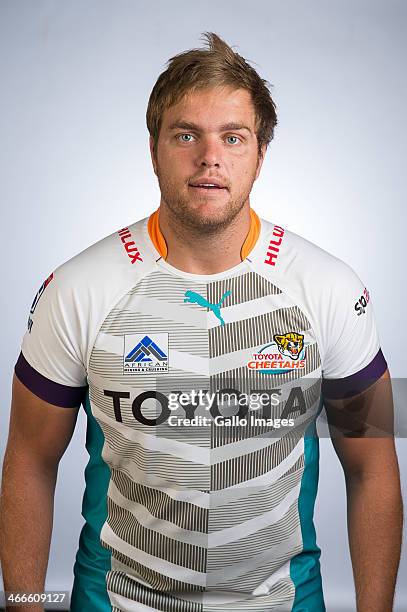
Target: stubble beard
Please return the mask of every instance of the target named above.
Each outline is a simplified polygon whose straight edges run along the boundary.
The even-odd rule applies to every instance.
[[[229,197],[220,210],[215,213],[207,214],[201,211],[200,207],[191,207],[190,202],[190,198],[183,196],[173,184],[163,176],[158,167],[157,172],[158,180],[161,193],[161,197],[171,214],[174,225],[178,225],[178,231],[182,227],[199,236],[214,234],[227,228],[241,212],[247,201],[251,191],[254,181],[254,174],[248,188],[233,198]],[[201,200],[206,201],[203,195]]]

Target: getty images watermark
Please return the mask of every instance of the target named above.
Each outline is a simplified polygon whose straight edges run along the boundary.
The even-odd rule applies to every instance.
[[[208,444],[208,436],[218,437],[219,443],[227,439],[231,441],[247,438],[283,437],[287,434],[326,437],[407,437],[407,414],[404,408],[407,395],[406,379],[394,379],[364,380],[362,387],[344,379],[340,386],[325,385],[321,379],[295,374],[279,377],[263,377],[256,375],[228,377],[220,376],[164,376],[152,381],[147,378],[129,390],[111,388],[103,389],[108,409],[117,422],[132,426],[136,423],[154,429],[155,435],[167,437],[168,429],[181,428],[183,438]],[[317,420],[320,430],[316,432],[314,425]]]
[[[267,392],[249,393],[223,390],[214,392],[193,389],[188,392],[169,392],[168,397],[168,410],[177,411],[181,408],[195,409],[199,407],[205,409],[209,414],[194,414],[192,418],[185,417],[170,414],[167,419],[168,426],[207,426],[212,424],[223,427],[234,426],[260,425],[272,427],[276,429],[283,427],[294,427],[294,418],[261,417],[253,413],[267,406],[278,406],[280,399],[280,393],[276,391],[272,393]],[[239,415],[239,413],[227,416],[223,414],[210,414],[215,405],[218,411],[225,407],[245,408],[246,416]],[[246,411],[251,411],[248,415]]]

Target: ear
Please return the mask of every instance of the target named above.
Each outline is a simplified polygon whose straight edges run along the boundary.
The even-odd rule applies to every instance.
[[[261,156],[258,157],[258,163],[255,176],[255,181],[257,179],[260,173],[261,168],[264,160],[267,148],[267,146],[265,143],[261,148]]]
[[[154,141],[152,136],[150,134],[149,141],[149,145],[151,158],[154,171],[154,172],[157,176],[157,165],[156,160],[154,154]]]

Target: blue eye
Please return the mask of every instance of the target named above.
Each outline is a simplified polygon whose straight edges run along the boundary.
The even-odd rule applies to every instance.
[[[239,141],[239,139],[235,136],[229,136],[226,138],[231,139],[231,138],[235,139],[238,143]],[[230,144],[234,144],[236,143],[232,143]]]
[[[178,137],[182,140],[180,141],[186,142],[190,142],[190,140],[183,140],[183,137],[192,137],[192,135],[187,133],[183,133],[185,134],[180,134]]]

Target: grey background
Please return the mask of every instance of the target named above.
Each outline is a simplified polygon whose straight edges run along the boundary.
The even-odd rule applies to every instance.
[[[7,435],[13,368],[19,352],[32,299],[44,279],[59,265],[102,237],[150,213],[159,205],[159,191],[149,158],[145,111],[150,91],[168,59],[179,52],[202,44],[198,36],[205,31],[215,31],[252,63],[262,76],[272,83],[280,121],[250,202],[258,214],[302,235],[350,264],[365,282],[371,294],[384,353],[393,377],[407,377],[404,318],[406,293],[404,268],[405,240],[406,81],[405,76],[407,3],[402,0],[266,1],[216,0],[203,3],[123,0],[51,1],[1,0],[0,5],[0,168],[2,319],[0,453],[3,458]],[[320,487],[315,514],[327,611],[354,610],[354,589],[347,543],[345,490],[342,470],[329,439],[321,439]],[[53,539],[46,585],[48,589],[71,589],[73,564],[83,519],[80,514],[86,461],[84,414],[81,410],[72,442],[61,462],[56,497]],[[394,609],[407,610],[407,562],[404,548]],[[397,441],[405,495],[407,445],[405,439]],[[401,401],[396,410],[406,410]]]

